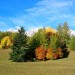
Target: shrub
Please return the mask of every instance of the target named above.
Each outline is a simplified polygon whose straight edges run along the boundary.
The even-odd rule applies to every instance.
[[[43,46],[39,46],[41,47],[36,48],[35,52],[36,58],[40,60],[44,60],[46,55],[46,54],[45,50]]]

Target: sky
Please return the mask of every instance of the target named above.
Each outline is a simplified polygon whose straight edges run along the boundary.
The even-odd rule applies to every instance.
[[[15,30],[19,29],[20,26],[23,26],[26,30],[27,31],[31,32],[32,31],[36,31],[38,29],[42,27],[51,27],[56,29],[59,23],[64,24],[62,23],[67,22],[68,24],[68,25],[73,32],[75,32],[75,0],[0,0],[0,31],[17,31]]]

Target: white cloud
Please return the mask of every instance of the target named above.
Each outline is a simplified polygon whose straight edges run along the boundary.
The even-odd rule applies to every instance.
[[[75,30],[70,30],[71,34],[70,32],[71,35],[75,36]]]
[[[6,31],[13,32],[17,32],[18,30],[11,28]]]
[[[15,29],[11,28],[6,31],[14,32],[18,32],[18,28],[19,29],[21,28],[18,26],[16,26]]]
[[[40,5],[44,6],[47,5],[45,6],[56,7],[63,7],[68,6],[72,6],[74,1],[68,1],[64,0],[66,1],[54,0],[44,0],[37,3],[37,5]]]
[[[15,25],[27,27],[25,28],[28,29],[31,27],[40,26],[44,25],[42,26],[49,25],[54,22],[56,21],[55,25],[58,25],[56,24],[63,22],[61,21],[65,21],[69,22],[70,26],[75,26],[75,21],[74,23],[75,17],[75,15],[68,13],[70,12],[70,8],[74,7],[73,6],[74,1],[75,2],[74,0],[67,0],[69,1],[65,0],[64,1],[62,0],[42,0],[38,2],[37,2],[35,6],[36,7],[30,8],[25,10],[26,13],[25,14],[21,14],[19,17],[19,15],[15,18],[10,18],[10,19]]]
[[[32,28],[26,31],[26,32],[28,36],[31,36],[39,30],[37,29],[43,28],[41,27],[36,27],[38,28],[30,27]]]

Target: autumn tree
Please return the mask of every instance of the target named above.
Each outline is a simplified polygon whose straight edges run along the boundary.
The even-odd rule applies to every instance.
[[[36,58],[40,60],[44,60],[46,56],[46,54],[45,50],[43,46],[39,46],[41,47],[37,47],[35,51]]]
[[[3,49],[8,48],[12,45],[12,44],[11,40],[9,36],[4,37],[1,41],[0,48],[5,48]]]

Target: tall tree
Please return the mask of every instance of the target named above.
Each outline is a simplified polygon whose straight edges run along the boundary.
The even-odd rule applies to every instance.
[[[69,42],[70,36],[70,30],[68,26],[68,23],[66,22],[64,22],[63,27],[63,38],[66,42],[67,44]]]
[[[59,24],[57,29],[59,38],[61,40],[63,37],[63,32],[62,34],[63,31],[62,26],[63,25]]]
[[[70,37],[70,31],[68,25],[67,21],[66,23],[65,21],[63,25],[59,24],[57,29],[58,31],[58,35],[61,41],[63,40],[64,41],[68,44]]]
[[[14,39],[14,42],[11,49],[12,49],[12,52],[10,54],[10,59],[16,62],[20,62],[28,60],[27,59],[26,55],[27,53],[27,49],[28,51],[27,46],[27,37],[25,31],[23,27],[21,27],[18,31],[18,32]]]

